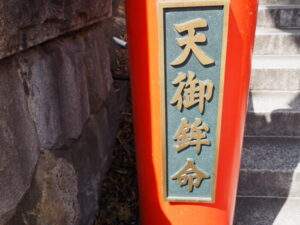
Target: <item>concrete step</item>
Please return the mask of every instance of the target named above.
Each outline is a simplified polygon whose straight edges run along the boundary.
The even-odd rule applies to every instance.
[[[285,28],[299,28],[300,26],[300,4],[291,5],[285,4],[287,5],[262,5],[259,7],[257,25],[260,27],[266,27]]]
[[[255,49],[254,54],[259,55],[293,55],[300,54],[300,29],[285,29],[265,28],[261,28],[256,30]]]
[[[252,91],[249,96],[249,100],[247,118],[246,123],[245,134],[249,136],[300,136],[300,93],[296,91],[297,92],[271,91]]]
[[[295,5],[300,4],[300,0],[259,0],[259,4],[262,5]]]
[[[300,197],[300,138],[268,137],[245,137],[244,142],[240,175],[238,193],[239,196],[250,197]]]
[[[234,225],[300,225],[300,199],[294,198],[283,199],[279,198],[242,198],[238,197],[237,200]]]
[[[250,86],[251,90],[267,90],[290,91],[295,91],[300,90],[300,55],[298,56],[254,56],[253,59],[252,68],[251,81]]]

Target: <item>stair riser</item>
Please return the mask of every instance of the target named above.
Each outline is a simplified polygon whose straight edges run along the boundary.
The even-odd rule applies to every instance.
[[[300,173],[298,172],[293,173],[293,171],[270,171],[248,170],[243,169],[240,173],[239,185],[238,196],[254,196],[277,197],[300,197]]]
[[[245,134],[249,136],[288,136],[286,137],[293,136],[300,136],[300,112],[291,112],[287,110],[283,112],[284,111],[276,112],[276,110],[270,114],[268,113],[262,113],[248,112],[247,115]]]
[[[281,91],[299,91],[300,89],[300,69],[254,69],[256,68],[252,69],[250,88],[252,90],[269,90],[276,91],[274,90]]]
[[[300,8],[298,7],[290,7],[292,8],[284,7],[261,7],[259,8],[257,24],[260,27],[264,27],[283,28],[300,28]]]
[[[259,55],[295,55],[300,54],[300,32],[295,34],[291,33],[265,33],[263,34],[259,33],[256,35],[255,44],[255,49],[254,54]]]

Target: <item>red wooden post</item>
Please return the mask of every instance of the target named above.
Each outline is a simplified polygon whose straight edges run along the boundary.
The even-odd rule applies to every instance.
[[[257,8],[257,0],[229,0],[229,9],[227,48],[224,81],[223,104],[222,108],[219,151],[219,156],[217,167],[215,203],[191,203],[171,202],[165,199],[164,164],[163,152],[164,132],[162,117],[163,108],[161,102],[162,90],[161,86],[160,49],[161,44],[159,40],[160,24],[158,12],[160,2],[177,2],[174,0],[126,0],[127,17],[131,70],[131,79],[134,110],[135,129],[139,186],[141,219],[143,225],[181,225],[185,224],[192,225],[232,225],[238,181],[243,136],[247,105],[252,52],[255,33]],[[191,1],[187,0],[178,2],[207,2],[204,0],[197,0]]]

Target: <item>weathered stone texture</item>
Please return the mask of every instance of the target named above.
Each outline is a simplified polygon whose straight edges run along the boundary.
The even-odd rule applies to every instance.
[[[98,208],[99,190],[100,185],[111,159],[111,155],[108,150],[112,148],[112,138],[116,128],[116,119],[119,106],[106,104],[98,115],[91,116],[89,121],[84,129],[80,138],[69,145],[69,146],[59,150],[48,151],[46,150],[41,152],[32,186],[17,209],[17,213],[7,225],[24,224],[30,224],[57,225],[64,224],[68,225],[79,224],[85,225],[92,224],[94,216]],[[114,88],[110,96],[113,103],[121,104],[119,97]]]
[[[0,2],[0,58],[6,57],[19,51],[46,41],[56,37],[69,31],[75,30],[100,21],[105,18],[111,15],[112,0],[4,0]]]
[[[50,151],[42,151],[40,155],[39,160],[34,179],[34,182],[31,188],[21,204],[23,206],[22,211],[18,209],[15,217],[9,224],[61,224],[79,224],[80,214],[79,204],[77,200],[78,188],[78,179],[73,165],[67,161],[67,159],[55,157]]]
[[[82,32],[77,34],[77,38],[67,39],[50,43],[29,51],[25,54],[21,54],[18,58],[19,72],[28,93],[28,103],[31,114],[36,125],[41,144],[41,148],[46,149],[57,149],[71,141],[78,138],[90,114],[90,110],[89,97],[91,101],[92,110],[103,102],[107,98],[107,94],[111,88],[112,80],[109,69],[110,62],[107,49],[102,46],[105,41],[102,29],[93,29],[86,33]],[[87,91],[90,90],[90,95]]]
[[[14,68],[17,65],[11,60],[5,60],[0,63],[0,131],[0,224],[5,223],[14,212],[16,206],[23,196],[30,185],[38,155],[38,141],[33,122],[30,117],[26,103],[23,86]]]
[[[0,154],[0,224],[15,225],[29,224],[34,225],[87,225],[91,223],[98,207],[99,191],[101,181],[110,162],[111,151],[117,124],[117,119],[118,112],[122,106],[122,97],[126,97],[127,84],[122,84],[117,88],[113,87],[113,82],[110,72],[110,60],[102,25],[99,24],[25,51],[0,62]]]

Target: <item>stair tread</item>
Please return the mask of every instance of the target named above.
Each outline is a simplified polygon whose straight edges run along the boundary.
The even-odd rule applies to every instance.
[[[299,113],[300,111],[300,92],[298,91],[265,91],[261,90],[263,91],[251,91],[249,98],[248,111],[248,112],[263,113],[277,113],[281,112],[288,113]]]
[[[300,55],[285,56],[281,55],[254,55],[252,64],[252,68],[255,69],[281,69],[285,68],[294,69],[300,69]]]

